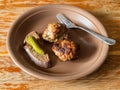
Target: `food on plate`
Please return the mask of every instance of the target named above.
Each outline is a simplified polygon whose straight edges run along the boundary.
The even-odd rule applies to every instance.
[[[24,43],[25,43],[24,48],[31,60],[37,65],[41,67],[47,68],[50,67],[50,60],[49,56],[44,50],[42,47],[42,41],[38,34],[34,31],[30,32],[25,38]]]
[[[58,40],[60,41],[55,42],[52,47],[52,51],[54,52],[56,56],[58,56],[61,61],[68,61],[75,58],[77,53],[77,49],[76,45],[73,41],[69,40]]]
[[[49,42],[55,42],[61,39],[67,38],[67,31],[68,31],[66,27],[62,24],[58,23],[50,23],[52,24],[48,24],[48,26],[45,30],[42,35],[43,39]]]

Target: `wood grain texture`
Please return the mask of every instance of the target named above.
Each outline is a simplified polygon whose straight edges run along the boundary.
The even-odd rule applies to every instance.
[[[120,0],[0,0],[0,90],[120,90]],[[6,47],[6,40],[7,34],[14,21],[26,11],[30,10],[32,8],[39,6],[47,5],[49,4],[67,4],[77,6],[86,10],[94,15],[100,20],[107,30],[109,37],[116,39],[117,41],[116,45],[112,46],[110,46],[110,49],[108,55],[104,64],[95,72],[90,75],[80,79],[76,80],[69,81],[63,82],[56,82],[52,81],[40,80],[25,73],[16,66],[12,61],[8,54]]]

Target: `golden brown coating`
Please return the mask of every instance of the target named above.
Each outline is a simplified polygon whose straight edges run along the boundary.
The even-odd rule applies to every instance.
[[[57,23],[51,23],[53,24],[48,24],[47,30],[46,28],[42,35],[43,39],[50,42],[54,42],[58,41],[61,37],[63,38],[67,36],[65,35],[67,31],[66,27],[64,25]]]
[[[55,42],[52,47],[52,49],[56,56],[57,55],[58,56],[60,60],[65,61],[70,60],[76,57],[76,54],[77,50],[76,45],[73,41],[67,40],[62,40]]]

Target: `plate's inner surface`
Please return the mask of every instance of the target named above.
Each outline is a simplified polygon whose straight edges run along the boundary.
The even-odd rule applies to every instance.
[[[91,21],[90,21],[80,14],[77,13],[69,10],[53,9],[55,10],[46,10],[42,12],[38,12],[34,13],[30,16],[19,22],[19,25],[16,25],[16,28],[17,30],[14,37],[13,48],[14,46],[14,52],[17,53],[16,56],[20,63],[22,63],[27,67],[31,68],[32,70],[36,70],[37,72],[41,71],[41,70],[50,74],[50,73],[59,74],[67,74],[79,72],[81,73],[92,66],[99,56],[99,55],[101,52],[102,45],[101,41],[98,40],[87,33],[81,30],[73,29],[69,30],[70,35],[69,33],[71,39],[75,41],[76,43],[80,45],[80,47],[79,58],[76,59],[71,61],[63,62],[59,61],[59,59],[55,56],[51,50],[51,45],[53,45],[46,42],[44,46],[46,47],[47,51],[50,55],[50,59],[51,57],[53,67],[52,67],[48,69],[43,69],[35,65],[27,56],[25,52],[22,47],[23,43],[23,41],[26,35],[31,31],[36,31],[40,34],[42,34],[45,29],[46,28],[48,23],[50,23],[59,22],[56,17],[57,12],[58,13],[62,13],[64,14],[74,22],[78,24],[79,25],[84,26],[91,29],[97,31],[95,32],[99,32],[98,30]]]

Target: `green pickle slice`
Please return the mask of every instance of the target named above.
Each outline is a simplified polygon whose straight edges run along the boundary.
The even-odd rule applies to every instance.
[[[37,53],[42,55],[45,54],[44,50],[40,47],[36,40],[33,36],[28,36],[27,41],[28,44],[32,46],[32,47]]]

